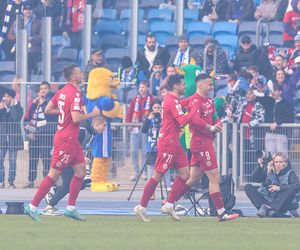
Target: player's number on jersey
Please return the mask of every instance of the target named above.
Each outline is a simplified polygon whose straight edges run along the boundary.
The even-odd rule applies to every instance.
[[[58,118],[58,122],[62,124],[64,122],[65,114],[63,108],[65,104],[63,101],[59,100],[58,102],[58,106],[60,113]]]
[[[211,159],[210,155],[211,154],[207,151],[203,152],[200,152],[200,156],[201,154],[202,158],[205,154],[206,160],[210,160]]]

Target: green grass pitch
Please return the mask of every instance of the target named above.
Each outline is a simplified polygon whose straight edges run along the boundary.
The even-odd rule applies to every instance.
[[[75,221],[62,217],[42,217],[42,221],[38,222],[34,222],[25,216],[2,215],[0,218],[0,242],[1,250],[81,250],[89,249],[90,250],[133,250],[137,249],[146,250],[150,249],[161,250],[177,249],[188,250],[192,249],[205,250],[237,249],[242,250],[246,249],[257,250],[279,249],[281,250],[300,249],[300,219],[271,219],[239,218],[235,221],[219,223],[215,218],[192,218],[194,217],[183,218],[181,222],[175,222],[167,217],[152,217],[151,223],[144,223],[140,221],[135,217],[115,216],[88,216],[86,222],[81,222]]]

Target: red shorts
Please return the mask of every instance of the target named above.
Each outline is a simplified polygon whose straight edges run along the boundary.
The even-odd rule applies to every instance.
[[[184,167],[189,166],[189,164],[187,156],[185,152],[181,146],[176,146],[176,147],[169,145],[158,144],[157,152],[157,156],[154,168],[154,170],[161,173],[165,173],[167,172],[169,168],[175,169],[179,169]]]
[[[54,143],[54,147],[52,156],[51,167],[61,171],[65,168],[69,166],[74,166],[85,162],[85,159],[83,151],[80,144],[78,140],[73,138],[67,139],[63,138],[65,139],[59,140],[58,141]]]
[[[214,150],[213,142],[211,141],[206,141],[198,147],[197,146],[197,150],[193,150],[191,149],[192,156],[191,160],[190,165],[193,166],[199,167],[202,171],[207,171],[212,170],[218,168],[218,166]]]

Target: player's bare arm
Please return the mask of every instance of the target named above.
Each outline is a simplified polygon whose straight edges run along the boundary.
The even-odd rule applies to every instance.
[[[54,104],[50,101],[49,101],[46,107],[45,112],[47,114],[59,115],[60,113],[60,112],[56,105]]]
[[[85,120],[92,118],[101,114],[101,110],[97,107],[95,107],[91,113],[86,114],[79,112],[71,112],[72,119],[74,123],[79,123]]]

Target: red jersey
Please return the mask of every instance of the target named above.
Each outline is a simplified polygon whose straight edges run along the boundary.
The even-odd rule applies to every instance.
[[[293,10],[286,12],[284,16],[283,23],[290,24],[292,28],[296,31],[297,30],[296,25],[297,23],[300,19],[300,14]],[[295,38],[291,36],[286,32],[284,32],[283,35],[283,40],[286,41],[290,41],[294,39]]]
[[[192,134],[191,143],[191,149],[193,148],[194,149],[204,141],[202,140],[208,139],[212,139],[213,137],[213,132],[210,131],[206,129],[206,124],[208,124],[212,126],[220,121],[217,116],[215,118],[216,113],[216,109],[214,103],[212,99],[207,97],[203,97],[196,93],[193,96],[189,97],[189,101],[195,105],[199,106],[198,107],[198,111],[197,115],[193,118],[191,123],[190,124],[190,129]]]
[[[180,129],[181,125],[185,125],[189,123],[192,117],[197,110],[195,108],[193,112],[186,115],[184,113],[178,98],[174,95],[170,93],[167,93],[164,98],[162,106],[162,125],[160,131],[158,140],[158,144],[163,143],[172,146],[180,146],[179,139],[180,133]]]
[[[60,112],[58,119],[58,124],[56,133],[54,139],[54,144],[56,140],[60,140],[66,138],[73,138],[77,140],[80,128],[79,123],[74,123],[72,119],[71,112],[78,112],[83,113],[83,105],[82,96],[76,87],[69,83],[59,90],[51,100],[52,103],[57,106]]]

